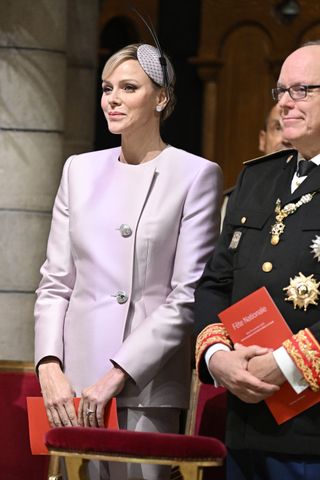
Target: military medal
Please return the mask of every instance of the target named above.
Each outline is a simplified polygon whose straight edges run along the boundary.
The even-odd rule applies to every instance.
[[[240,241],[242,234],[242,232],[240,231],[235,231],[231,240],[229,247],[229,249],[236,250]]]
[[[292,301],[295,309],[297,308],[307,310],[308,305],[318,305],[318,300],[320,293],[318,289],[320,282],[318,282],[313,278],[313,274],[307,277],[305,277],[300,271],[299,275],[295,276],[294,279],[290,278],[290,285],[282,289],[287,292],[287,298],[284,299],[287,301]]]
[[[316,258],[319,263],[320,261],[320,236],[316,235],[315,240],[314,238],[310,247],[313,254],[314,258]]]
[[[281,203],[280,199],[277,199],[275,209],[275,215],[276,213],[275,222],[271,228],[271,244],[275,246],[279,243],[280,237],[283,233],[285,229],[285,225],[284,220],[290,215],[294,213],[303,205],[309,203],[317,192],[313,192],[304,195],[296,202],[289,203],[285,205],[285,206],[281,208]]]

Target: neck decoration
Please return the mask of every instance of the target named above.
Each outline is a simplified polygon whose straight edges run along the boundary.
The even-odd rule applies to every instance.
[[[280,199],[277,199],[275,209],[275,215],[276,213],[275,222],[271,228],[271,244],[275,246],[280,242],[280,236],[284,233],[285,225],[284,220],[290,215],[294,214],[301,206],[310,202],[313,198],[317,191],[309,193],[302,196],[297,202],[293,203],[287,203],[282,209]]]

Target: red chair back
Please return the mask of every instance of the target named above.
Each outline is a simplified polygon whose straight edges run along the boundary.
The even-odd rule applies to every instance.
[[[47,480],[49,456],[33,456],[30,452],[28,430],[28,423],[26,407],[26,396],[37,396],[41,395],[38,379],[33,371],[32,365],[24,362],[18,362],[0,361],[0,411],[2,415],[1,421],[0,438],[0,477],[6,480],[20,480],[24,478],[30,480]]]
[[[227,395],[226,390],[222,387],[215,387],[212,385],[200,384],[198,398],[197,410],[195,422],[195,434],[212,437],[216,437],[224,443],[225,441],[226,415],[227,407]],[[203,480],[209,480],[214,478],[216,480],[223,480],[226,478],[225,473],[225,465],[221,466],[222,467],[208,468],[204,469]]]

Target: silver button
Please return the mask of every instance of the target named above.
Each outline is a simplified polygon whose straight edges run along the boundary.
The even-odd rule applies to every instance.
[[[119,304],[123,304],[127,302],[128,298],[128,296],[125,291],[118,291],[116,297],[117,301]]]
[[[132,230],[130,226],[126,224],[122,224],[120,227],[120,230],[122,237],[130,237],[132,234]]]

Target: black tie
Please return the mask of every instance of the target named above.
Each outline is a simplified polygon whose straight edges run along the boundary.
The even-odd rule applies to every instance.
[[[300,177],[307,176],[312,170],[314,168],[317,166],[314,162],[306,160],[300,160],[298,163],[297,176]]]

